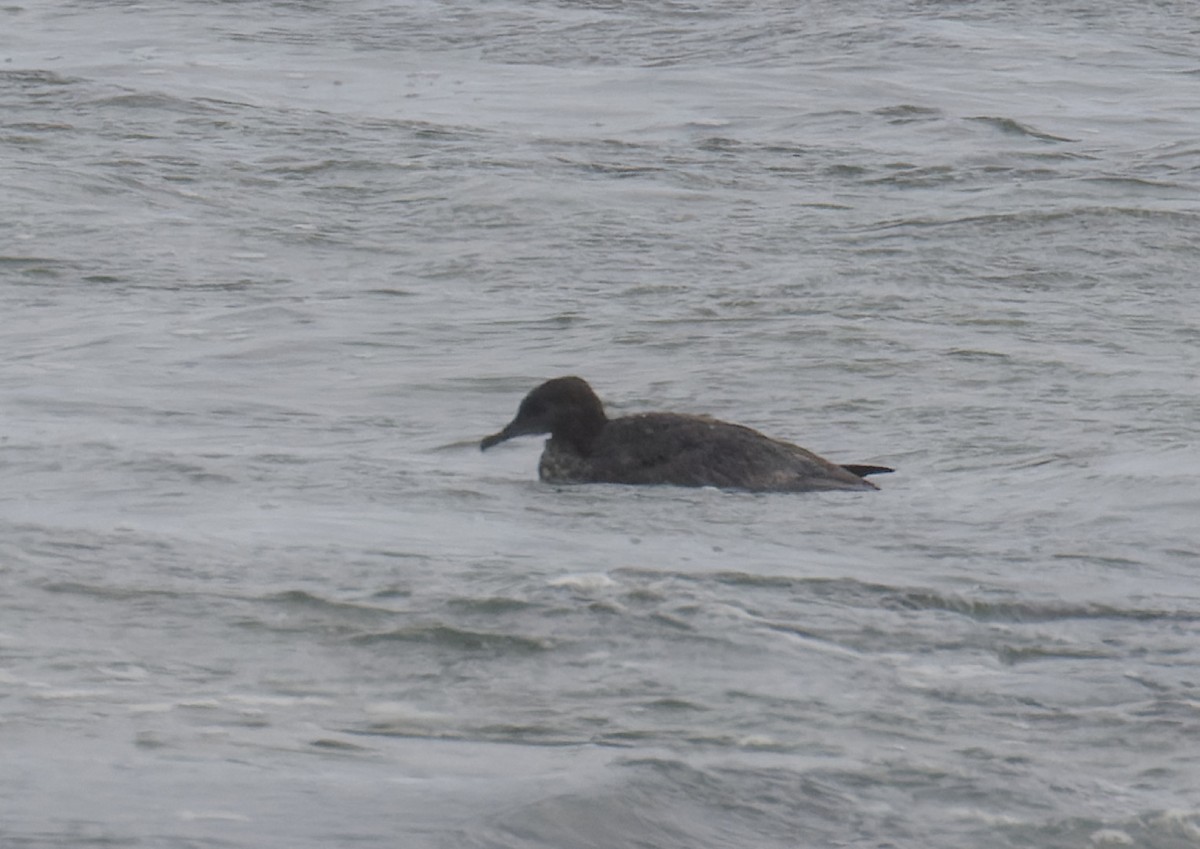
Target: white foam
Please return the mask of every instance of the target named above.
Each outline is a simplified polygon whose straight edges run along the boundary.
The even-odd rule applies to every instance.
[[[618,582],[603,573],[577,573],[560,576],[547,582],[551,587],[567,588],[588,591],[595,591],[618,586]]]

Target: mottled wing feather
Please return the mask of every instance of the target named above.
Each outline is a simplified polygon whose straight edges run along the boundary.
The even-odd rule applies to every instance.
[[[787,491],[837,489],[872,489],[874,485],[802,448],[767,437],[750,428],[703,417],[659,413],[623,417],[609,422],[595,447],[594,456],[603,458],[603,462],[591,463],[583,458],[558,457],[556,479],[584,482],[610,482],[734,488],[765,491]],[[547,477],[547,458],[543,458],[543,477]],[[554,454],[552,442],[547,453]]]

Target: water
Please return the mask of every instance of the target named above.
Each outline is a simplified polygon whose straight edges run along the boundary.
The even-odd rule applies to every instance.
[[[1198,513],[1200,128],[1197,18],[1189,4],[898,3],[294,3],[29,3],[0,9],[0,304],[5,351],[0,377],[0,843],[15,847],[956,847],[1200,845]],[[536,439],[477,452],[537,381],[565,372],[587,376],[615,413],[671,408],[741,421],[843,461],[896,465],[876,494],[753,495],[707,491],[546,486],[535,481]]]

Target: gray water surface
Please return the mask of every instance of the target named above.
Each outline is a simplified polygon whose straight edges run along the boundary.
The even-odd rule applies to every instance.
[[[1200,57],[1200,19],[1189,4],[900,3],[240,2],[145,2],[9,4],[0,13],[0,844],[16,847],[656,847],[1194,847],[1200,845],[1200,446]],[[477,451],[541,379],[582,374],[617,414],[663,408],[739,421],[841,461],[894,465],[879,493],[790,495],[538,483],[536,438]]]

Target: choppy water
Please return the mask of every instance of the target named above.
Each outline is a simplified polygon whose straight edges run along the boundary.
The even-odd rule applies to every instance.
[[[1200,447],[1200,57],[1200,20],[1191,4],[920,3],[182,2],[24,3],[0,8],[0,764],[0,840],[5,846],[288,847],[1188,847],[1200,844]],[[546,486],[535,481],[536,439],[477,452],[535,382],[562,373],[584,374],[617,412],[670,408],[742,421],[840,460],[896,465],[877,495],[758,496],[710,491]]]

